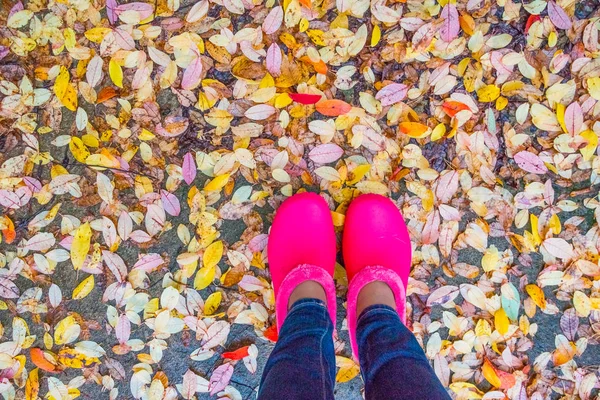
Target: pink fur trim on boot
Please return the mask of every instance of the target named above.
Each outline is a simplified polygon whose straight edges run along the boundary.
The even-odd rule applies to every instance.
[[[295,288],[300,284],[308,280],[317,281],[323,288],[327,298],[327,306],[330,317],[335,327],[336,323],[336,294],[334,282],[330,274],[322,268],[317,266],[307,264],[303,264],[293,269],[282,282],[276,297],[276,305],[277,327],[279,332],[287,315],[288,311],[288,305],[290,296]]]

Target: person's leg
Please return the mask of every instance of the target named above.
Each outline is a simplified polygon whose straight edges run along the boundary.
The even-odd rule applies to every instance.
[[[396,310],[396,304],[393,293],[385,283],[376,281],[365,286],[361,291],[358,298],[357,309],[358,318],[356,334],[361,371],[365,385],[366,400],[385,399],[419,400],[423,399],[434,400],[449,400],[450,396],[435,374],[428,361],[423,350],[410,330],[402,323]]]
[[[324,301],[314,298],[303,298],[293,303],[290,309],[279,334],[279,338],[265,366],[259,390],[258,400],[276,400],[280,399],[299,400],[332,400],[336,373],[334,346],[332,337],[334,328]]]
[[[347,306],[347,319],[353,354],[360,362],[367,400],[377,399],[402,400],[422,399],[433,400],[451,398],[437,378],[417,340],[404,324],[406,320],[406,293],[411,265],[412,248],[408,229],[395,203],[379,195],[361,195],[351,203],[346,213],[343,241],[344,259],[349,282]]]
[[[303,193],[292,196],[279,207],[271,227],[268,244],[268,259],[275,298],[276,320],[279,333],[279,339],[266,364],[261,381],[258,398],[262,400],[305,400],[332,400],[335,377],[335,355],[332,335],[335,328],[336,304],[336,293],[333,279],[336,251],[336,238],[330,210],[324,199],[315,194]]]

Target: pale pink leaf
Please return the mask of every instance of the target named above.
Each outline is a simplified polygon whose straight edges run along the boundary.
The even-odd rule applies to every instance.
[[[118,282],[125,282],[127,275],[127,268],[122,258],[119,255],[103,249],[102,254],[104,262],[109,269],[116,278]]]
[[[549,254],[556,258],[563,259],[568,259],[573,258],[574,254],[572,245],[565,240],[561,238],[549,238],[544,240],[542,244]]]
[[[555,26],[556,28],[560,29],[569,30],[572,26],[572,22],[570,18],[563,9],[563,8],[551,0],[548,0],[548,15],[551,21]]]
[[[437,182],[435,194],[438,200],[442,203],[448,203],[452,198],[458,190],[459,182],[459,176],[458,172],[454,171],[446,171],[442,173]]]
[[[122,211],[119,217],[117,229],[118,233],[122,240],[127,240],[132,232],[133,226],[133,222],[131,217],[126,211]]]
[[[126,343],[129,339],[131,332],[131,324],[129,320],[126,315],[127,314],[122,314],[117,321],[115,329],[115,334],[120,344]]]
[[[268,238],[268,234],[259,234],[251,239],[248,244],[248,247],[250,251],[255,252],[259,252],[263,251],[266,247]]]
[[[200,57],[195,57],[185,70],[182,77],[181,86],[183,89],[190,90],[194,89],[200,84],[203,67]]]
[[[213,372],[210,379],[209,387],[209,391],[211,396],[221,391],[228,385],[233,374],[234,369],[232,365],[227,363],[216,368]]]
[[[439,213],[436,209],[435,211],[430,213],[427,218],[425,224],[423,228],[422,237],[422,244],[430,244],[435,243],[438,239],[439,235],[440,217]]]
[[[271,105],[265,104],[260,104],[249,108],[244,114],[244,116],[252,120],[264,120],[276,113],[277,109]]]
[[[165,212],[172,216],[178,216],[181,210],[180,203],[178,199],[174,194],[167,191],[163,189],[161,192],[161,199]]]
[[[52,307],[56,308],[62,301],[62,292],[60,288],[60,287],[55,284],[52,284],[49,289],[48,296],[49,301]]]
[[[426,305],[429,307],[437,304],[441,305],[449,302],[454,300],[458,296],[459,292],[459,288],[456,286],[448,285],[444,285],[435,290],[431,293],[427,299]]]
[[[270,46],[267,51],[266,60],[266,68],[271,74],[275,76],[279,76],[281,72],[282,58],[281,50],[279,46],[274,42]]]
[[[19,197],[15,192],[4,189],[0,189],[0,205],[1,205],[7,208],[17,209],[20,208],[20,199]]]
[[[130,235],[131,240],[132,240],[137,243],[144,243],[148,242],[153,239],[152,238],[148,233],[141,230],[134,230]]]
[[[152,272],[154,271],[163,264],[164,264],[164,260],[160,254],[156,253],[149,253],[141,256],[135,264],[134,263],[133,269],[140,269],[146,272]]]
[[[573,102],[566,108],[564,118],[565,123],[568,133],[573,136],[577,135],[580,131],[583,124],[583,113],[581,107],[578,102]]]
[[[135,2],[130,2],[132,3],[122,4],[117,6],[115,10],[117,16],[126,11],[136,11],[139,15],[140,20],[144,20],[148,18],[153,15],[154,11],[154,7],[151,3]]]
[[[520,168],[528,172],[536,174],[542,174],[547,173],[548,169],[540,157],[535,154],[528,151],[521,151],[514,156],[514,160]]]
[[[109,248],[116,244],[117,240],[117,233],[116,228],[114,224],[110,218],[103,216],[102,221],[102,232],[104,240],[106,244]]]
[[[459,18],[458,12],[455,4],[447,3],[444,7],[441,13],[441,16],[444,20],[442,25],[440,29],[440,36],[445,42],[449,42],[457,37],[460,29]]]
[[[405,99],[408,91],[408,87],[406,85],[398,83],[393,83],[384,87],[376,94],[375,98],[380,101],[382,106],[386,106],[394,104]]]
[[[314,162],[320,164],[325,164],[337,161],[342,156],[344,151],[341,147],[336,144],[331,143],[316,145],[309,153],[309,158]]]
[[[183,177],[185,181],[188,185],[192,183],[195,178],[197,173],[197,169],[194,155],[190,152],[185,154],[183,161],[182,170]]]
[[[238,286],[244,290],[249,292],[263,290],[261,289],[265,289],[265,284],[259,279],[254,276],[250,275],[245,275],[242,279],[238,284]]]
[[[194,399],[195,397],[197,382],[197,375],[193,371],[189,370],[183,375],[183,382],[181,388],[181,394],[184,399]]]
[[[115,41],[120,48],[124,50],[129,50],[127,51],[135,50],[135,42],[133,38],[130,33],[123,29],[118,27],[114,31],[114,35]]]
[[[145,224],[147,232],[150,236],[154,236],[161,232],[165,224],[166,220],[166,216],[163,208],[156,204],[150,204],[147,209],[147,212],[145,218]]]
[[[20,292],[17,286],[13,282],[8,279],[4,277],[0,277],[0,297],[5,298],[18,298],[20,294]]]
[[[202,339],[202,350],[209,350],[225,342],[230,332],[231,327],[229,323],[226,321],[219,320],[210,325]]]
[[[40,232],[28,240],[27,241],[24,247],[30,251],[43,251],[47,250],[53,246],[56,241],[55,237],[52,233],[46,232]]]
[[[282,23],[284,14],[282,6],[275,6],[269,13],[265,19],[262,25],[262,29],[264,33],[268,35],[276,32],[280,27]]]
[[[101,82],[103,75],[102,69],[103,67],[103,60],[99,55],[95,55],[88,64],[86,72],[86,79],[90,86],[94,87]]]

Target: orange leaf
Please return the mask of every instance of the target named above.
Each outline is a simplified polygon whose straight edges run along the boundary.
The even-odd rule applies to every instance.
[[[421,138],[426,136],[430,129],[426,125],[416,122],[403,122],[399,124],[399,131],[411,137],[416,138]]]
[[[59,372],[56,366],[47,360],[44,354],[44,351],[38,348],[31,348],[30,353],[31,361],[39,368],[45,371],[50,372]]]
[[[322,114],[328,116],[336,116],[343,115],[349,112],[352,108],[352,106],[344,101],[335,99],[331,100],[325,100],[317,103],[316,106],[317,111]]]
[[[7,228],[3,229],[2,232],[5,242],[8,244],[12,243],[16,237],[16,233],[13,222],[12,221],[8,216],[4,216],[5,222],[7,226],[8,224]]]
[[[245,346],[230,352],[224,352],[222,355],[223,358],[234,360],[238,360],[248,356],[249,354],[248,350],[250,346]]]
[[[456,101],[446,101],[442,106],[445,113],[451,117],[453,117],[460,111],[465,110],[469,110],[470,108],[466,105],[463,103]]]
[[[264,331],[263,336],[269,340],[276,342],[278,339],[278,334],[276,325],[272,325]]]
[[[300,58],[300,62],[301,61],[312,65],[316,72],[323,74],[326,74],[328,70],[327,66],[324,61],[320,60],[317,62],[312,61],[308,56],[304,56]]]
[[[115,89],[111,87],[106,87],[102,89],[101,89],[98,95],[97,99],[97,103],[100,104],[118,95]]]

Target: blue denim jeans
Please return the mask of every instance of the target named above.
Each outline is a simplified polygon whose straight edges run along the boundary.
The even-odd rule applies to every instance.
[[[333,326],[324,303],[316,299],[302,299],[293,304],[279,334],[279,339],[265,366],[258,395],[258,400],[333,400],[336,371],[334,346],[332,337]],[[361,372],[365,385],[365,396],[367,400],[394,400],[398,399],[415,400],[447,400],[451,398],[436,376],[418,342],[412,333],[400,320],[397,313],[390,307],[383,305],[374,305],[365,309],[359,317],[357,324],[357,337]]]

